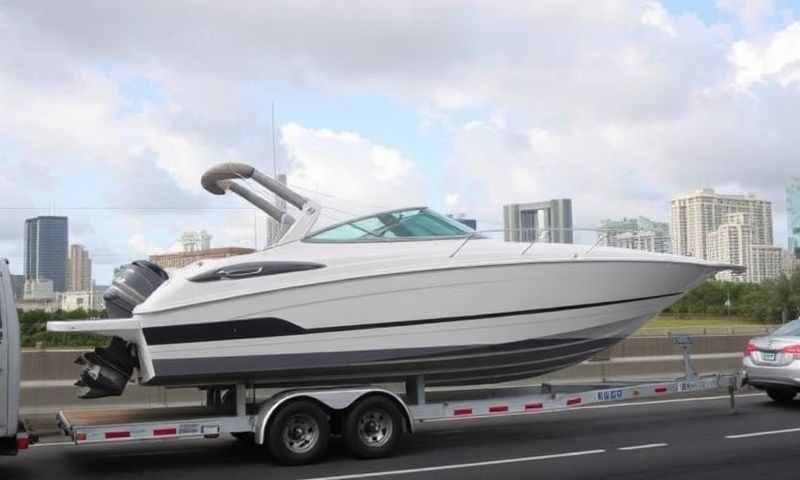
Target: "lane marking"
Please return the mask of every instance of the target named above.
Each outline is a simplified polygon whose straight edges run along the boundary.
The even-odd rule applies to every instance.
[[[800,432],[800,428],[789,428],[791,429],[786,429],[767,431],[748,433],[744,434],[726,435],[725,438],[728,439],[736,439],[756,437],[770,435],[789,433],[793,433]]]
[[[647,444],[632,446],[623,447],[619,447],[618,450],[625,451],[637,450],[654,448],[665,447],[669,445],[666,443],[655,443],[651,444]]]
[[[606,449],[591,450],[571,452],[555,454],[497,460],[489,461],[447,465],[388,471],[372,472],[334,476],[308,478],[304,480],[341,480],[398,475],[447,470],[461,469],[504,464],[528,462],[536,461],[580,456],[606,453]]]

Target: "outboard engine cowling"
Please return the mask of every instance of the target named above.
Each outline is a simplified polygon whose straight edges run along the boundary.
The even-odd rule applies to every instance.
[[[127,266],[123,272],[114,279],[112,285],[105,291],[103,296],[109,318],[130,318],[135,307],[146,300],[157,288],[169,278],[167,273],[159,266],[151,262],[143,260],[137,260]]]

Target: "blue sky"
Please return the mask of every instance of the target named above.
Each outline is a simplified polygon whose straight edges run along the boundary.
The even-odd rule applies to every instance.
[[[644,215],[668,221],[671,196],[708,185],[726,193],[753,192],[775,203],[775,244],[785,245],[784,183],[796,172],[798,149],[792,113],[799,104],[796,43],[800,37],[797,1],[779,0],[538,2],[478,2],[469,10],[443,0],[421,6],[371,2],[355,11],[335,11],[294,1],[270,6],[242,1],[233,9],[215,2],[196,2],[190,10],[153,2],[147,10],[131,4],[113,10],[89,3],[52,8],[36,2],[8,6],[0,15],[0,109],[16,113],[0,121],[0,186],[10,192],[1,201],[0,247],[18,272],[22,254],[22,222],[26,216],[53,212],[71,217],[71,241],[85,244],[94,256],[97,283],[107,283],[115,265],[173,247],[181,231],[204,228],[214,234],[214,246],[263,244],[263,221],[235,199],[212,197],[198,189],[202,170],[221,161],[242,161],[272,170],[271,104],[275,103],[279,166],[296,186],[319,192],[320,200],[353,210],[424,203],[445,211],[477,217],[484,226],[497,227],[503,203],[558,197],[573,197],[577,226],[596,226],[602,218]]]

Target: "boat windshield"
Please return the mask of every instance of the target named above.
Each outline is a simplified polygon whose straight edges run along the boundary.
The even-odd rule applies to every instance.
[[[473,230],[457,221],[437,213],[427,208],[412,208],[381,213],[373,216],[361,218],[347,223],[335,225],[311,236],[306,239],[312,241],[337,242],[407,240],[418,238],[443,237],[462,237],[473,234]]]

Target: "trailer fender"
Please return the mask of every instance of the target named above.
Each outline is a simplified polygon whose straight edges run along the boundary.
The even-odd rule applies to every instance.
[[[261,446],[264,442],[266,428],[270,420],[280,407],[290,401],[300,398],[305,398],[314,400],[334,411],[341,411],[346,409],[359,399],[367,395],[377,394],[392,398],[400,408],[404,415],[409,433],[413,433],[413,424],[410,411],[405,402],[395,393],[382,388],[372,387],[366,388],[332,389],[308,390],[293,390],[276,395],[261,405],[254,424],[255,443]]]

